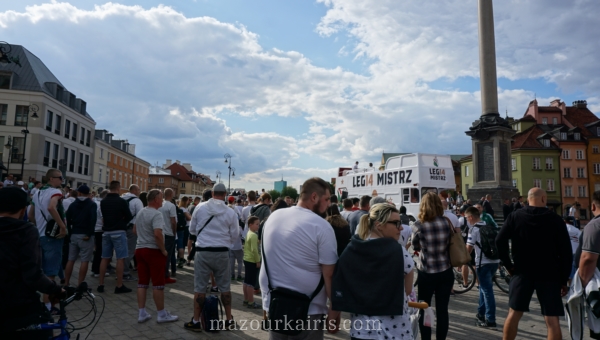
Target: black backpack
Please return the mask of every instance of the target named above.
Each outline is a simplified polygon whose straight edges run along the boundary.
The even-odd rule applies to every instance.
[[[493,260],[499,259],[499,255],[495,240],[500,230],[494,226],[486,224],[487,225],[477,225],[473,226],[479,228],[480,236],[480,242],[475,243],[480,247],[481,251],[488,259]],[[480,253],[480,264],[481,266],[482,257]]]
[[[176,206],[177,224],[177,231],[180,231],[185,230],[187,222],[187,220],[184,211],[180,208]]]

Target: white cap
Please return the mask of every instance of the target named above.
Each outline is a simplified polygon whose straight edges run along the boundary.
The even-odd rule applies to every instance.
[[[22,181],[18,181],[17,185],[24,185],[24,182]]]

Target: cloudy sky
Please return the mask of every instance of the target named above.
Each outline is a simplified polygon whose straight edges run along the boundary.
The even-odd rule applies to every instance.
[[[97,129],[105,129],[137,145],[137,155],[152,163],[162,164],[168,158],[193,163],[194,170],[214,176],[217,170],[228,173],[222,154],[231,153],[236,175],[231,187],[271,189],[274,181],[282,177],[295,187],[311,175],[331,179],[339,166],[348,166],[355,161],[379,163],[382,151],[468,154],[472,145],[464,133],[480,113],[480,106],[476,0],[162,0],[120,0],[105,3],[100,0],[22,0],[3,3],[0,15],[0,40],[22,45],[42,59],[69,91],[86,100]],[[596,18],[600,5],[597,0],[508,0],[495,2],[500,111],[520,118],[534,97],[542,106],[559,97],[570,105],[573,100],[586,99],[593,112],[600,113],[600,39],[600,28]]]

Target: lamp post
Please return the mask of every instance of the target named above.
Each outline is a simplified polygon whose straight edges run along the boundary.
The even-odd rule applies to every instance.
[[[20,61],[18,57],[14,57],[10,55],[10,53],[12,49],[11,45],[4,41],[0,41],[0,64],[5,65],[12,63],[14,63],[20,67],[21,67]]]
[[[29,133],[28,129],[29,113],[32,113],[30,117],[34,120],[36,120],[40,117],[36,114],[39,109],[39,108],[36,104],[32,104],[29,106],[29,110],[27,116],[26,122],[25,129],[20,132],[25,135],[24,139],[22,156],[21,159],[21,168],[20,177],[23,182],[23,180],[25,155],[25,151],[26,147],[27,137]]]
[[[12,136],[10,136],[9,134],[7,143],[5,144],[5,148],[9,150],[8,164],[7,165],[6,169],[7,173],[7,178],[9,174],[10,162],[11,162],[12,148]]]
[[[219,179],[221,175],[221,172],[217,170],[216,173],[216,182],[219,183]]]
[[[227,192],[228,196],[231,191],[230,188],[231,175],[235,176],[235,167],[234,169],[231,165],[231,160],[232,156],[227,153],[224,155],[225,161],[225,163],[228,163],[229,176],[228,189],[228,194]]]

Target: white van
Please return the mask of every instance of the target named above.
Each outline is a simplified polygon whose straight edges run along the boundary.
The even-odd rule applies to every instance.
[[[407,210],[407,215],[417,218],[421,197],[428,192],[438,193],[444,190],[455,190],[456,186],[451,158],[447,155],[440,155],[416,153],[392,157],[387,160],[384,170],[365,169],[353,170],[346,168],[340,168],[336,180],[336,194],[343,199],[347,198],[360,197],[365,195],[373,196],[374,190],[380,196],[393,203],[398,207],[405,206]]]

